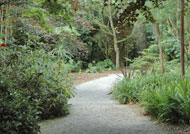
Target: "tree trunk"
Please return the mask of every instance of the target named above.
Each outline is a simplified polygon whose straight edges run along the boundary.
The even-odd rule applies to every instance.
[[[8,17],[8,7],[9,9],[8,3],[5,7],[5,15],[6,17],[5,22],[6,20],[5,25],[5,41],[3,42],[7,43],[8,37],[8,26],[9,20],[7,19]]]
[[[158,42],[159,49],[160,57],[161,71],[163,73],[164,73],[164,69],[163,58],[163,49],[161,43],[161,38],[160,31],[158,23],[154,23],[154,26],[157,38]]]
[[[117,42],[117,38],[113,37],[115,38],[114,41],[114,47],[116,55],[116,68],[117,70],[120,69],[120,53]]]
[[[110,21],[113,34],[114,45],[114,49],[116,54],[116,69],[120,69],[120,53],[117,41],[117,37],[115,27],[114,28],[112,17],[110,17]]]
[[[114,44],[114,48],[116,55],[116,68],[117,70],[120,69],[120,53],[118,45],[117,37],[115,28],[113,22],[111,10],[111,8],[109,5],[109,19],[112,31],[113,35]]]
[[[4,14],[3,10],[3,6],[1,6],[1,18],[0,16],[1,22],[1,31],[0,32],[2,36],[3,33],[3,18]]]
[[[181,15],[180,19],[181,31],[180,29],[181,36],[180,34],[181,38],[180,37],[181,40],[181,75],[184,80],[185,74],[185,66],[184,51],[184,0],[181,0]]]

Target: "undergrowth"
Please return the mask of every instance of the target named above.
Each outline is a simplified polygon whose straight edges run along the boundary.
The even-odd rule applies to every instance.
[[[115,68],[115,66],[111,60],[108,59],[100,62],[95,63],[97,62],[93,61],[93,63],[89,63],[88,66],[88,67],[86,71],[88,73],[94,73],[106,71],[110,70],[114,70]]]
[[[155,47],[153,46],[143,51],[142,56],[141,56],[133,60],[133,63],[129,66],[135,68],[135,70],[130,70],[124,74],[124,79],[116,84],[113,89],[113,95],[120,103],[125,104],[131,102],[139,103],[140,105],[144,106],[145,110],[153,117],[155,117],[159,120],[163,122],[176,123],[181,123],[190,124],[190,68],[186,67],[186,77],[182,80],[179,68],[180,68],[179,60],[175,59],[165,62],[164,66],[165,70],[164,74],[161,73],[159,60],[154,57],[158,57],[158,52],[157,55],[153,55]],[[163,60],[167,60],[166,56]]]
[[[181,75],[177,73],[178,71],[176,70],[176,73],[157,74],[152,74],[142,75],[130,80],[128,79],[124,79],[115,85],[113,93],[114,97],[124,104],[130,102],[137,102],[144,106],[146,110],[151,116],[155,117],[161,121],[165,122],[176,123],[185,123],[189,124],[190,122],[190,78],[188,75],[184,80],[179,76]]]

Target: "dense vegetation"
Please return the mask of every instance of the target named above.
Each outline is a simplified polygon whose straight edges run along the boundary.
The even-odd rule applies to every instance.
[[[190,118],[190,102],[189,98],[190,92],[189,76],[188,76],[184,79],[183,80],[180,76],[180,70],[178,69],[171,70],[165,74],[161,74],[157,72],[156,71],[153,75],[151,71],[150,73],[149,71],[146,75],[143,75],[139,72],[135,72],[135,78],[133,79],[125,79],[115,85],[113,93],[114,97],[120,101],[120,103],[124,104],[129,102],[133,102],[138,103],[145,107],[145,109],[151,116],[155,117],[160,120],[165,122],[176,123],[185,123],[189,124]]]
[[[70,56],[66,46],[70,42],[73,35],[72,33],[68,33],[68,38],[60,36],[66,31],[61,30],[61,24],[57,24],[56,19],[62,16],[62,11],[54,17],[54,13],[50,11],[50,7],[42,7],[42,1],[8,1],[4,0],[1,6],[1,28],[0,41],[1,45],[0,50],[0,103],[0,134],[27,134],[29,133],[34,134],[38,133],[40,129],[38,125],[37,126],[38,121],[68,114],[68,99],[74,96],[75,92],[72,86],[72,80],[69,75],[69,71],[66,65],[66,61]],[[51,25],[54,26],[56,25],[55,29],[51,28]],[[43,4],[51,4],[47,2]]]
[[[142,51],[140,56],[134,59],[126,58],[126,61],[131,64],[123,70],[125,78],[114,86],[113,94],[115,98],[119,100],[123,104],[130,102],[134,102],[144,106],[146,111],[152,116],[160,120],[161,121],[173,123],[183,123],[190,124],[190,103],[189,99],[190,91],[189,83],[190,79],[189,70],[189,40],[188,23],[189,11],[186,12],[185,21],[185,62],[186,76],[184,77],[183,69],[180,70],[180,60],[182,61],[180,49],[180,42],[182,38],[179,33],[180,29],[179,24],[180,24],[179,17],[179,1],[165,1],[163,7],[160,9],[154,9],[150,10],[156,21],[160,23],[160,25],[153,24],[153,34],[155,31],[155,35],[152,39],[151,43],[148,48]],[[178,9],[171,9],[175,6]],[[171,13],[168,17],[168,10]],[[182,70],[182,76],[179,74]],[[187,3],[186,8],[188,7],[189,3]],[[162,56],[160,50],[161,46]]]
[[[151,115],[163,121],[178,123],[190,123],[190,96],[189,73],[190,45],[189,9],[190,3],[185,0],[185,22],[183,24],[183,10],[180,15],[180,4],[183,9],[183,2],[181,5],[179,0],[144,0],[140,1],[122,0],[44,0],[1,0],[0,3],[0,110],[0,133],[5,134],[37,134],[40,129],[38,125],[39,121],[65,115],[69,113],[68,99],[75,96],[75,92],[70,75],[71,72],[80,72],[84,69],[89,73],[99,72],[116,69],[125,68],[130,71],[124,71],[125,79],[118,83],[114,88],[113,95],[123,103],[131,101],[141,103]],[[187,74],[184,78],[183,57],[183,48],[185,48],[185,65]],[[180,23],[185,25],[185,38],[183,38],[183,25],[181,25],[181,35],[180,32]],[[180,60],[181,62],[182,78],[180,75]],[[183,44],[180,52],[180,43]],[[185,47],[183,47],[184,40]]]

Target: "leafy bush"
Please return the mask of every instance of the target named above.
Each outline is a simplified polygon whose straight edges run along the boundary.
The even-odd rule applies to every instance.
[[[190,79],[188,79],[188,78],[184,80],[180,79],[180,75],[177,76],[173,75],[167,76],[169,75],[165,75],[156,80],[158,81],[157,82],[153,84],[153,83],[148,86],[147,86],[146,90],[143,91],[142,94],[141,102],[147,111],[153,116],[165,122],[180,123],[190,123],[190,85],[189,83]]]
[[[69,61],[70,62],[66,64],[66,67],[69,72],[78,72],[82,70],[83,66],[83,61],[78,61],[77,64],[74,60],[70,59]]]
[[[144,51],[142,56],[135,59],[131,66],[139,69],[140,70],[135,70],[135,74],[133,79],[125,78],[121,82],[117,83],[114,87],[113,93],[114,97],[120,101],[120,103],[127,103],[131,101],[134,102],[138,102],[144,106],[147,112],[149,112],[151,116],[155,117],[160,120],[164,122],[179,123],[185,123],[190,124],[190,83],[190,77],[189,73],[190,69],[187,69],[186,78],[183,80],[179,74],[180,70],[179,71],[180,66],[179,61],[177,58],[178,50],[174,48],[169,48],[165,50],[167,55],[171,57],[170,61],[164,64],[165,70],[165,74],[161,74],[160,67],[157,60],[158,55],[151,55],[157,52],[152,53],[154,46],[151,47]],[[142,73],[144,66],[150,68],[146,68],[145,71],[147,73]],[[169,40],[170,43],[165,45],[168,45],[174,40]]]
[[[15,89],[11,87],[11,84],[14,84],[7,80],[5,75],[1,73],[0,74],[0,91],[1,89],[0,96],[0,119],[1,117],[0,126],[0,133],[3,134],[28,134],[28,133],[32,134],[36,134],[39,132],[39,128],[40,128],[37,124],[37,110],[34,109],[30,104],[29,99],[28,97],[24,97],[19,89]]]
[[[89,62],[88,67],[86,71],[88,73],[92,73],[103,72],[104,70],[105,69],[101,66],[99,66],[93,65],[91,62],[90,64]]]
[[[168,60],[179,59],[180,57],[180,42],[174,38],[168,37],[168,38],[162,41],[161,44],[162,42],[164,52],[167,57]]]
[[[180,75],[177,70],[176,73],[173,73],[161,75],[162,74],[154,74],[156,75],[149,74],[145,76],[138,76],[140,77],[133,79],[135,80],[125,80],[125,79],[115,85],[113,93],[114,97],[120,101],[122,103],[126,103],[131,101],[134,102],[138,102],[144,106],[147,111],[148,112],[153,116],[160,120],[165,122],[178,123],[190,123],[190,83],[190,78],[188,77],[184,80],[181,79]]]
[[[138,91],[134,86],[135,85],[131,82],[125,81],[127,80],[123,80],[119,82],[115,85],[114,89],[113,94],[115,98],[115,99],[120,100],[118,101],[122,104],[125,104],[129,102],[135,102],[137,101]]]
[[[103,69],[110,70],[115,69],[115,67],[112,61],[108,59],[101,62],[99,62],[95,65],[98,66],[105,68]]]
[[[137,75],[135,79],[124,79],[116,84],[114,87],[113,94],[115,98],[116,99],[120,101],[120,103],[125,104],[129,102],[135,102],[135,103],[139,101],[141,92],[145,90],[146,90],[146,88],[149,84],[154,83],[154,80],[156,80],[152,78],[155,76],[149,75],[149,77],[145,77],[140,74],[136,70],[135,75]]]
[[[88,65],[88,69],[85,71],[88,73],[92,73],[101,72],[109,70],[114,70],[115,68],[115,66],[111,60],[108,59],[97,63],[94,61],[93,63],[89,63]]]
[[[15,134],[20,134],[22,127],[27,130],[23,130],[23,134],[28,133],[29,130],[31,134],[35,133],[39,130],[36,125],[37,118],[39,120],[44,119],[48,119],[53,117],[57,117],[68,113],[68,99],[74,95],[74,90],[72,87],[72,81],[68,75],[68,74],[62,59],[57,54],[56,57],[53,53],[49,53],[42,49],[38,50],[39,49],[32,50],[29,48],[24,46],[16,47],[12,46],[12,48],[0,48],[0,69],[5,78],[8,83],[5,88],[2,88],[2,90],[10,89],[10,93],[2,94],[0,105],[2,105],[1,110],[4,112],[0,115],[6,118],[13,117],[12,121],[11,119],[6,122],[5,123],[6,119],[1,122],[5,125],[1,125],[3,131],[9,129],[8,134],[15,130]],[[0,84],[1,88],[3,85],[1,82]],[[11,111],[5,113],[4,111]],[[21,121],[21,128],[19,121]]]
[[[133,64],[131,64],[131,67],[140,68],[144,68],[148,67],[154,63],[154,62],[158,60],[158,52],[155,50],[158,50],[158,46],[157,45],[153,45],[151,46],[147,49],[146,49],[142,52],[141,53],[142,55],[141,56],[136,58],[133,62]],[[140,61],[142,62],[139,62]]]

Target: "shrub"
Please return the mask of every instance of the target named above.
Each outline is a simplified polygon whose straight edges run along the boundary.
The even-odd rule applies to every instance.
[[[145,76],[139,76],[132,80],[127,80],[125,79],[115,85],[113,93],[114,97],[120,101],[122,103],[126,103],[131,101],[136,102],[138,102],[144,106],[147,112],[149,112],[151,116],[155,117],[160,120],[164,122],[179,123],[190,123],[190,86],[189,82],[190,80],[189,76],[184,80],[182,80],[180,76],[181,75],[176,72],[180,72],[177,70],[174,72],[170,73],[162,75],[163,74],[148,74]]]
[[[179,59],[180,59],[180,42],[174,38],[168,37],[168,38],[163,40],[161,43],[162,43],[164,52],[167,57],[168,60]]]
[[[122,104],[125,104],[129,102],[137,102],[138,100],[137,95],[138,97],[138,91],[139,93],[138,89],[133,82],[129,81],[128,81],[125,79],[117,83],[114,87],[113,94],[115,98],[115,99],[120,100],[118,101]]]
[[[141,56],[140,56],[136,58],[132,61],[134,63],[130,64],[130,67],[139,69],[143,70],[147,71],[145,70],[150,69],[154,66],[154,62],[155,63],[159,60],[158,57],[159,52],[158,54],[158,52],[159,48],[158,50],[158,45],[153,45],[143,51],[142,53],[141,51]],[[126,58],[126,60],[130,60],[128,59]]]
[[[93,63],[89,63],[88,65],[88,69],[85,71],[88,73],[92,73],[101,72],[109,70],[114,70],[115,68],[115,66],[111,60],[108,59],[103,61],[97,63],[96,64],[94,60]]]
[[[69,72],[78,72],[82,70],[83,66],[83,61],[81,61],[75,62],[75,61],[71,59],[70,58],[69,63],[66,64],[66,67]]]
[[[4,74],[0,73],[0,91],[1,89],[0,96],[0,119],[1,117],[0,126],[0,133],[3,134],[28,134],[28,133],[32,134],[36,134],[39,132],[39,128],[40,128],[37,124],[37,116],[38,112],[32,107],[31,106],[28,98],[23,96],[19,89],[10,88],[10,85],[14,84],[12,83],[6,79],[6,77]]]
[[[180,123],[190,123],[190,85],[189,83],[190,79],[188,79],[188,78],[184,80],[180,79],[180,75],[176,76],[165,76],[165,75],[156,80],[158,81],[157,82],[149,86],[142,92],[141,101],[141,102],[147,111],[153,116],[165,122]]]
[[[93,65],[91,62],[90,64],[89,62],[88,67],[86,71],[88,73],[92,73],[103,72],[104,70],[105,69],[101,66],[99,66]]]
[[[142,76],[141,74],[136,71],[135,75],[136,74],[137,75],[135,79],[126,79],[126,78],[116,84],[115,85],[113,89],[115,90],[113,90],[113,94],[115,98],[115,99],[119,100],[122,104],[125,104],[132,101],[132,102],[136,102],[135,103],[139,101],[141,92],[147,89],[145,88],[150,85],[148,84],[155,83],[155,82],[156,79],[153,79],[154,76],[152,75],[150,75],[146,77]]]
[[[110,59],[107,59],[101,62],[99,62],[95,65],[98,66],[102,67],[106,70],[111,70],[115,69],[115,67],[113,63]]]
[[[140,70],[135,70],[133,77],[129,77],[130,75],[124,79],[120,82],[115,85],[113,92],[114,97],[120,101],[120,103],[126,103],[131,101],[138,102],[145,107],[146,111],[150,113],[150,115],[164,122],[177,123],[185,123],[190,124],[190,82],[190,77],[189,73],[190,69],[186,69],[187,73],[186,72],[186,77],[183,81],[179,73],[180,72],[179,55],[179,42],[173,39],[169,40],[165,40],[161,43],[165,43],[164,50],[165,54],[168,60],[171,60],[164,64],[165,74],[161,74],[160,65],[158,57],[158,46],[153,45],[147,49],[143,51],[141,56],[133,60],[133,63],[129,66]]]
[[[31,134],[35,133],[38,130],[36,124],[37,119],[39,120],[43,119],[47,119],[64,115],[68,113],[68,99],[74,95],[74,90],[72,87],[72,81],[68,74],[62,59],[57,55],[49,53],[42,49],[38,50],[39,49],[32,50],[27,47],[14,47],[10,48],[0,48],[0,69],[5,78],[8,83],[3,90],[10,89],[11,92],[5,94],[1,94],[2,96],[1,100],[0,105],[2,105],[1,110],[4,113],[0,115],[4,117],[1,123],[5,124],[1,126],[3,130],[7,130],[7,132],[12,134],[10,128],[16,129],[14,134],[20,134],[22,127],[24,127],[23,134],[28,133],[31,129]],[[21,127],[16,121],[21,121]],[[10,120],[7,120],[9,117],[14,119]],[[0,86],[4,86],[1,82]],[[6,113],[3,111],[7,111]],[[10,131],[8,131],[9,127]]]

